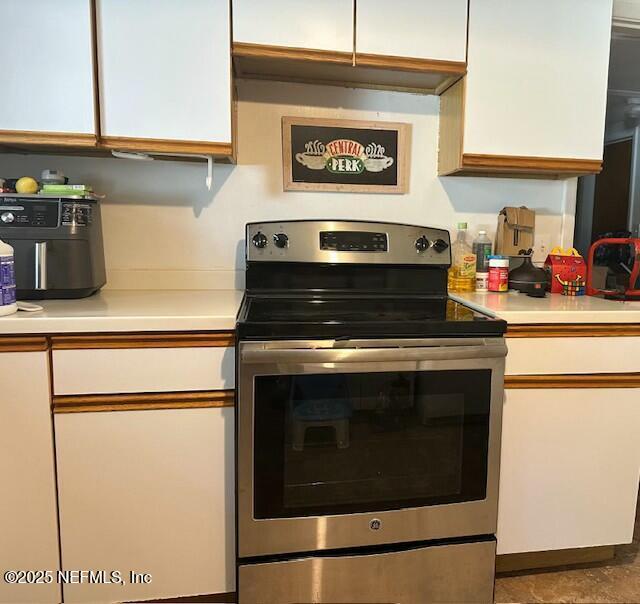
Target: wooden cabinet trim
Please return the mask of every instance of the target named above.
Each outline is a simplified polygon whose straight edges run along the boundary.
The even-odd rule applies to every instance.
[[[388,69],[400,71],[427,72],[448,74],[456,76],[462,76],[466,74],[467,68],[466,63],[457,61],[435,60],[410,57],[406,57],[361,53],[355,52],[355,66],[368,67],[382,69]]]
[[[235,42],[233,48],[234,66],[238,77],[343,86],[440,94],[466,73],[466,63],[462,62],[404,57],[298,48]]]
[[[146,333],[63,335],[51,336],[52,350],[106,349],[151,348],[209,347],[235,347],[235,332],[221,331],[219,332],[184,333]]]
[[[97,143],[97,138],[94,134],[78,133],[54,132],[20,131],[22,130],[0,130],[0,144],[27,144],[37,146],[54,145],[68,147],[96,147]]]
[[[265,59],[320,62],[323,63],[331,63],[345,65],[353,65],[353,57],[352,53],[345,52],[287,47],[248,43],[234,42],[232,45],[232,53],[234,57],[245,57],[259,59]]]
[[[24,145],[38,147],[67,147],[81,149],[101,150],[107,153],[112,150],[136,151],[152,153],[210,155],[221,158],[232,158],[234,152],[233,143],[136,138],[124,137],[98,137],[92,134],[45,132],[17,131],[0,130],[0,144],[9,145]]]
[[[56,395],[52,397],[53,413],[69,413],[146,410],[171,409],[218,408],[235,406],[235,390],[222,390],[220,391],[156,393],[115,394],[78,395]]]
[[[580,389],[623,388],[640,388],[640,373],[604,373],[602,374],[569,374],[547,375],[517,375],[505,376],[504,385],[505,389]]]
[[[601,323],[592,323],[588,324],[530,324],[508,325],[506,335],[507,338],[543,338],[566,337],[627,337],[640,336],[640,324],[636,323],[617,323],[613,324]]]
[[[438,156],[438,175],[444,175],[454,173],[461,164],[464,135],[464,121],[466,77],[458,80],[441,94],[440,107],[440,122],[438,140],[439,145]]]
[[[98,147],[115,150],[134,151],[144,152],[198,154],[219,156],[222,157],[229,157],[233,155],[233,147],[232,143],[227,143],[200,141],[172,140],[161,139],[126,137],[102,136],[98,142]]]
[[[46,337],[42,336],[0,336],[0,353],[7,352],[25,352],[44,351],[48,349],[48,342]]]
[[[529,156],[516,156],[462,153],[461,171],[478,172],[496,172],[522,174],[539,174],[554,173],[560,175],[573,175],[597,173],[602,170],[602,161],[593,159],[562,158]]]

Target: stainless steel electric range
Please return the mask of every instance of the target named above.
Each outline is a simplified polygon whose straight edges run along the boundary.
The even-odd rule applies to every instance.
[[[425,604],[429,602],[490,602],[493,598],[498,483],[505,346],[503,339],[506,323],[475,312],[447,297],[447,269],[450,264],[449,232],[428,227],[357,221],[287,221],[248,224],[246,230],[246,292],[237,323],[237,485],[238,591],[240,604],[346,603]]]

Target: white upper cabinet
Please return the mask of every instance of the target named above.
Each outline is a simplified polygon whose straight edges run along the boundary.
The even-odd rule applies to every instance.
[[[101,119],[101,132],[106,141],[111,137],[225,143],[231,142],[230,6],[228,0],[97,0],[97,33]]]
[[[234,42],[284,47],[344,52],[351,53],[353,49],[353,0],[328,0],[309,2],[301,2],[297,0],[233,0],[233,28]]]
[[[0,99],[0,130],[95,135],[91,0],[65,0],[59,3],[48,0],[1,0],[0,5],[0,22],[2,26],[2,50],[0,54],[0,72],[2,76]]]
[[[466,100],[464,110],[464,153],[506,156],[527,156],[581,159],[602,159],[607,86],[612,4],[610,0],[473,0],[470,4],[468,54],[468,74],[466,80]]]
[[[358,0],[356,24],[356,52],[360,53],[437,60],[464,62],[466,58],[467,7],[467,0],[422,0],[418,3],[413,0]]]

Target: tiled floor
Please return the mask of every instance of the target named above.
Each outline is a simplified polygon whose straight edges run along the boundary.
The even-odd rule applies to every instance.
[[[639,505],[633,544],[616,547],[616,556],[612,561],[596,564],[559,568],[548,571],[529,571],[525,573],[512,573],[498,577],[496,582],[495,601],[500,604],[510,603],[527,604],[539,603],[554,604],[576,603],[589,604],[640,604],[640,507]]]

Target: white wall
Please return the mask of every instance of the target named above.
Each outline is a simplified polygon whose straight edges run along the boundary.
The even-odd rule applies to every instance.
[[[640,0],[614,0],[613,7],[613,19],[614,25],[633,27],[633,26],[637,27],[640,23]]]
[[[221,287],[242,286],[244,224],[254,220],[309,218],[349,218],[404,222],[450,228],[459,220],[468,220],[473,231],[483,227],[494,233],[498,212],[504,205],[526,205],[538,212],[536,226],[538,259],[543,260],[549,247],[561,243],[563,224],[572,235],[572,215],[575,198],[575,181],[558,181],[450,177],[437,178],[438,97],[391,92],[254,81],[238,81],[238,165],[215,165],[213,191],[205,189],[205,164],[161,161],[142,162],[131,160],[53,156],[0,155],[0,176],[39,175],[42,168],[60,168],[75,182],[93,183],[94,189],[107,195],[102,206],[109,287],[176,288]],[[282,191],[281,120],[282,115],[367,119],[409,122],[413,127],[409,195],[290,192]]]

